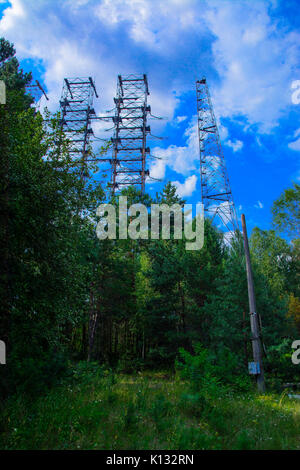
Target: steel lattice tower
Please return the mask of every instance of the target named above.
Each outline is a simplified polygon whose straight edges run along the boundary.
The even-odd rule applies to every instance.
[[[150,149],[146,147],[146,137],[150,130],[150,126],[147,126],[147,115],[151,110],[147,103],[147,98],[149,94],[147,77],[146,75],[140,76],[131,75],[124,77],[118,75],[117,97],[114,99],[116,107],[115,117],[113,117],[114,127],[114,135],[112,139],[113,147],[113,156],[111,162],[112,180],[111,178],[112,194],[118,189],[126,186],[135,185],[140,186],[141,191],[144,192],[145,186],[145,180],[150,171],[146,169],[146,155],[150,153]]]
[[[200,157],[201,190],[202,202],[206,213],[214,219],[217,218],[217,226],[224,232],[224,236],[227,241],[230,241],[235,232],[239,229],[237,217],[231,190],[225,161],[222,149],[218,130],[208,87],[205,78],[196,82],[197,104],[198,126]]]
[[[34,101],[33,106],[38,109],[40,106],[41,98],[44,96],[48,102],[50,100],[49,99],[44,89],[38,80],[36,80],[35,83],[31,83],[25,87],[27,93],[31,95]]]
[[[62,93],[60,104],[62,130],[70,143],[70,153],[72,156],[73,166],[81,166],[81,177],[84,177],[90,146],[90,140],[93,135],[93,131],[91,125],[91,121],[95,115],[95,111],[93,107],[94,96],[98,97],[95,85],[92,78],[65,78]]]

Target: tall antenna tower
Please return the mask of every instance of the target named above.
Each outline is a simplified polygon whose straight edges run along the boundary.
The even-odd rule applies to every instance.
[[[65,78],[62,93],[60,104],[61,118],[61,124],[63,132],[70,143],[70,154],[72,155],[73,167],[79,166],[81,177],[85,176],[87,161],[89,154],[91,136],[93,136],[93,131],[91,125],[91,121],[96,115],[93,105],[94,96],[98,97],[97,91],[93,79],[89,77],[87,78]]]
[[[222,149],[218,130],[208,87],[205,78],[196,81],[198,124],[198,128],[200,155],[201,190],[202,202],[206,212],[214,221],[216,218],[217,226],[224,234],[224,239],[229,243],[239,227],[231,190],[225,161]]]
[[[149,176],[149,170],[146,169],[146,156],[150,153],[150,149],[146,145],[146,137],[150,130],[150,126],[147,126],[147,116],[151,111],[150,106],[147,105],[147,98],[149,94],[147,77],[145,74],[141,76],[130,75],[125,77],[118,75],[117,97],[114,99],[116,107],[115,117],[113,117],[114,127],[114,135],[112,139],[113,147],[113,156],[111,162],[111,168],[112,176],[111,181],[112,193],[114,194],[116,190],[126,186],[137,185],[144,193],[146,176]]]
[[[36,80],[35,83],[31,83],[25,87],[26,89],[26,93],[30,94],[35,102],[33,104],[34,108],[39,109],[42,97],[45,97],[46,100],[49,101],[49,99],[45,91],[45,90],[38,80]]]

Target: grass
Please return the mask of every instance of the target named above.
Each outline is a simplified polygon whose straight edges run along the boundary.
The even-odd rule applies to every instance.
[[[253,393],[240,394],[227,392],[203,403],[190,389],[188,384],[159,373],[148,375],[115,375],[100,369],[99,374],[89,373],[80,373],[71,380],[51,390],[44,396],[31,400],[27,397],[11,398],[6,405],[0,420],[0,449],[95,449],[118,450],[144,449],[163,450],[224,449],[300,449],[300,403],[290,399],[285,395],[270,395],[260,396]]]

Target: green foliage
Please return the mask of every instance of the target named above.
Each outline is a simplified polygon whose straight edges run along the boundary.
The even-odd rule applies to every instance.
[[[165,431],[169,424],[169,420],[166,418],[172,414],[172,404],[166,398],[164,394],[160,393],[155,397],[155,399],[152,406],[151,413],[154,423],[159,433]]]
[[[28,356],[23,359],[16,359],[12,356],[11,363],[13,366],[9,380],[13,385],[13,389],[17,390],[20,393],[30,393],[30,395],[37,395],[45,392],[50,388],[58,384],[61,378],[66,374],[67,368],[67,358],[63,353],[51,351],[45,352],[41,350],[37,357]]]
[[[299,238],[300,234],[300,184],[294,183],[292,188],[286,189],[281,195],[273,204],[272,208],[273,222],[274,227],[280,232],[284,232],[292,239]]]
[[[243,430],[237,435],[235,445],[236,450],[249,450],[253,449],[254,445],[254,443],[252,439],[250,437],[247,430]]]
[[[265,231],[255,228],[251,236],[251,253],[257,270],[268,279],[270,286],[278,295],[282,295],[285,290],[285,284],[289,270],[290,270],[292,250],[288,243],[277,235],[273,230]]]
[[[249,391],[251,386],[247,371],[240,367],[238,357],[225,348],[221,348],[217,354],[206,349],[198,342],[194,347],[194,355],[181,348],[179,351],[180,358],[176,362],[176,367],[181,377],[188,380],[192,391],[198,393],[198,398],[197,395],[191,396],[191,400],[197,402],[197,398],[200,403],[202,398],[209,399],[226,392],[229,389],[237,391]]]
[[[251,390],[252,386],[248,372],[247,368],[245,366],[244,362],[242,362],[238,354],[232,352],[229,348],[225,347],[220,347],[217,352],[210,355],[213,365],[214,375],[220,379],[222,385],[233,391],[240,392],[247,392]]]
[[[198,391],[200,390],[204,383],[206,378],[211,376],[212,367],[208,360],[208,351],[202,347],[203,346],[199,343],[195,345],[195,354],[193,355],[187,351],[182,348],[179,349],[179,353],[182,363],[180,360],[176,361],[176,366],[179,371],[180,369],[181,376],[185,379],[189,380],[193,390]]]
[[[24,89],[26,85],[30,84],[32,77],[31,73],[25,73],[19,69],[19,62],[15,56],[16,52],[13,45],[2,37],[0,40],[0,80],[4,81],[7,89],[9,92],[7,98],[8,105],[13,103],[17,105],[17,109],[20,110],[28,107],[32,101],[31,97],[24,96]]]
[[[136,423],[136,417],[135,412],[136,410],[134,404],[131,402],[130,402],[127,407],[124,414],[124,429],[127,431],[133,428],[133,427]]]
[[[91,362],[81,361],[68,368],[69,374],[67,377],[67,381],[74,384],[78,383],[85,384],[93,383],[94,381],[99,379],[105,376],[108,372],[105,367],[100,365],[96,362]]]
[[[203,394],[198,392],[194,393],[183,393],[181,396],[179,405],[180,409],[184,410],[186,415],[192,417],[198,417],[200,418],[203,414],[204,410],[208,410],[208,403],[207,399],[203,395]]]
[[[291,347],[292,343],[292,339],[284,338],[281,343],[273,345],[269,347],[267,356],[265,360],[265,365],[266,371],[269,375],[271,384],[279,391],[279,387],[280,388],[284,382],[291,382],[298,381],[299,373],[296,366],[292,363],[291,357],[294,351]]]
[[[3,38],[4,37],[0,38],[0,65],[3,65],[3,63],[14,56],[16,52],[14,48],[13,44]]]
[[[5,133],[1,133],[2,147],[0,170],[2,211],[0,216],[1,240],[1,257],[5,260],[1,276],[0,294],[4,300],[1,306],[0,331],[5,333],[4,339],[9,350],[8,363],[2,383],[2,393],[12,393],[18,388],[22,391],[41,390],[49,385],[65,368],[59,357],[68,357],[73,329],[82,324],[87,312],[88,288],[92,272],[92,264],[87,256],[92,238],[96,238],[88,213],[94,209],[103,195],[101,188],[93,188],[79,180],[77,173],[69,171],[68,143],[60,136],[59,117],[47,114],[48,120],[45,125],[41,115],[30,108],[31,98],[25,95],[25,86],[31,78],[23,74],[16,59],[10,55],[15,51],[7,42],[1,41],[0,48],[3,61],[0,65],[0,77],[7,83],[7,106],[0,109],[0,117],[4,122]]]
[[[200,343],[199,343],[194,346],[195,351],[194,355],[181,348],[178,353],[182,359],[176,362],[176,366],[182,378],[188,380],[190,389],[190,393],[185,393],[182,395],[180,404],[188,415],[201,417],[203,413],[211,410],[212,402],[218,394],[222,395],[222,388],[220,380],[213,374],[213,368],[208,356],[208,351],[204,349]]]

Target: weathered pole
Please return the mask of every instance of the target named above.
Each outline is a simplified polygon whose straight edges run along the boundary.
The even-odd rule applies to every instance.
[[[241,217],[242,223],[243,235],[245,256],[246,260],[246,265],[248,288],[249,305],[250,313],[250,321],[252,337],[251,340],[252,340],[253,360],[257,367],[256,374],[256,379],[257,387],[259,392],[264,393],[265,391],[265,385],[263,365],[262,358],[262,344],[261,342],[258,315],[256,311],[256,307],[254,287],[250,256],[249,246],[246,225],[245,216],[243,213]]]
[[[1,287],[0,322],[0,334],[2,354],[2,363],[4,363],[5,356],[10,347],[11,313],[11,301],[10,297],[11,291],[10,247],[9,227],[10,223],[9,190],[9,176],[10,172],[9,149],[9,125],[11,124],[9,120],[9,105],[6,94],[6,86],[4,81],[0,79],[0,182],[1,186],[0,201],[1,210],[0,225],[0,237],[3,242],[0,247],[0,259],[2,259],[2,271],[1,276],[3,280]]]

